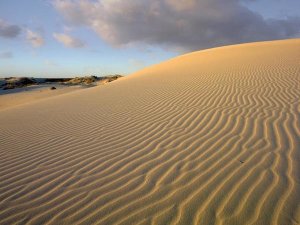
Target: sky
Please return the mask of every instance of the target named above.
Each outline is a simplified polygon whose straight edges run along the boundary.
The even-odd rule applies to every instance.
[[[145,67],[188,52],[226,45],[250,42],[300,37],[300,0],[151,0],[0,0],[0,77],[18,76],[41,77],[68,77],[90,75],[100,76],[114,74],[127,75]]]

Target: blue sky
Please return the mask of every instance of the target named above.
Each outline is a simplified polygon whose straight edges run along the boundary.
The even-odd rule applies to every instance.
[[[14,0],[0,0],[0,77],[15,76],[58,77],[85,75],[129,74],[146,66],[157,63],[186,52],[217,46],[254,41],[299,37],[299,17],[300,1],[296,0],[277,1],[263,0],[259,1],[243,0],[229,0],[226,5],[222,0],[203,0],[153,0],[129,0],[125,1],[115,0]]]

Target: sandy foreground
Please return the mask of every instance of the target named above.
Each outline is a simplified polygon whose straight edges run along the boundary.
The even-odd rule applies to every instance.
[[[300,39],[265,42],[231,46],[196,52],[178,57],[103,86],[82,90],[0,110],[0,224],[194,224],[243,225],[251,224],[268,225],[300,225]]]

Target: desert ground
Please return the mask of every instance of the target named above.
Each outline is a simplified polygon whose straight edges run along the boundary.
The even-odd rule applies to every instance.
[[[222,47],[186,54],[147,68],[109,84],[49,97],[0,109],[0,224],[123,224],[240,225],[300,225],[300,39],[252,43]]]
[[[46,98],[52,97],[63,94],[67,94],[67,93],[82,89],[83,87],[78,85],[76,86],[68,86],[56,84],[55,86],[56,90],[51,90],[51,87],[55,87],[52,85],[47,84],[45,85],[34,85],[11,90],[0,90],[0,110],[9,108],[14,107],[20,105],[26,104]]]

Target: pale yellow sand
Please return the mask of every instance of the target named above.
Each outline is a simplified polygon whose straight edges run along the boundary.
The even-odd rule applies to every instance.
[[[107,85],[58,96],[0,111],[0,224],[192,224],[245,225],[249,224],[272,225],[300,224],[300,39],[291,40],[238,45],[197,52],[176,58]]]
[[[18,88],[10,90],[0,90],[0,110],[10,108],[19,105],[26,104],[39,100],[55,96],[72,92],[77,90],[81,90],[83,87],[78,85],[76,86],[70,86],[54,84],[49,84],[45,85],[34,85],[22,88]],[[57,88],[56,90],[50,90],[50,87],[54,87],[53,86]]]

